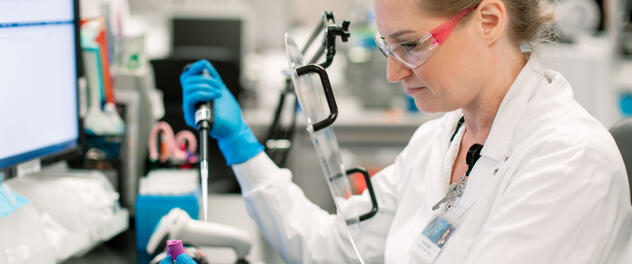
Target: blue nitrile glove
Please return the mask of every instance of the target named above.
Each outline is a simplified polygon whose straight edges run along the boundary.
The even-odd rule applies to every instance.
[[[183,89],[183,108],[186,122],[188,126],[196,128],[195,119],[195,105],[201,102],[206,102],[214,100],[213,115],[213,126],[210,134],[213,138],[217,139],[219,147],[225,158],[228,165],[239,164],[248,160],[261,152],[264,148],[258,141],[251,130],[244,122],[239,105],[233,96],[227,88],[219,75],[211,63],[205,60],[200,60],[192,65],[188,70],[181,74],[180,79]],[[206,70],[210,76],[202,75],[203,70]]]
[[[179,255],[178,256],[176,259],[175,264],[197,264],[191,257],[184,253]],[[159,264],[174,264],[173,260],[172,260],[170,255],[167,256],[167,257],[162,260]]]

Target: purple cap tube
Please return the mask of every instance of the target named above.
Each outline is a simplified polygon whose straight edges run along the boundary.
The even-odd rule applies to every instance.
[[[177,260],[175,259],[179,256],[178,255],[185,253],[184,250],[181,240],[168,240],[167,243],[166,248],[167,246],[167,254],[171,256],[172,260]]]

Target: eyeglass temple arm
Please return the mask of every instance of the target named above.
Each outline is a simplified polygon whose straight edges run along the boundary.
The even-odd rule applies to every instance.
[[[439,45],[443,43],[448,37],[451,33],[456,25],[460,20],[478,7],[478,6],[471,7],[463,10],[443,24],[430,32],[431,34]]]

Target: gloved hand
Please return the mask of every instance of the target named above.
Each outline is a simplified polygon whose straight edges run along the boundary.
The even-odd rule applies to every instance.
[[[202,102],[214,101],[213,116],[214,120],[210,135],[218,141],[218,145],[226,160],[228,165],[243,163],[261,152],[264,148],[258,141],[251,130],[243,120],[240,108],[237,102],[225,85],[217,72],[210,62],[204,60],[200,60],[192,65],[188,70],[181,74],[180,79],[183,90],[183,108],[186,122],[188,126],[196,128],[195,119],[195,105]],[[210,76],[202,75],[203,70],[206,70]]]
[[[197,264],[191,257],[186,254],[179,254],[175,261],[175,264]],[[169,255],[158,264],[174,264],[173,260],[172,260],[170,255]]]

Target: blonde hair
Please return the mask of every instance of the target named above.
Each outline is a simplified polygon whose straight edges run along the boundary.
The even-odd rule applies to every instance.
[[[502,0],[507,8],[509,15],[509,32],[511,39],[515,41],[517,45],[525,44],[532,46],[537,43],[549,40],[554,37],[550,28],[554,20],[554,16],[549,5],[542,0]],[[480,4],[483,0],[415,0],[417,4],[423,9],[431,13],[446,17],[451,16],[464,9]]]

